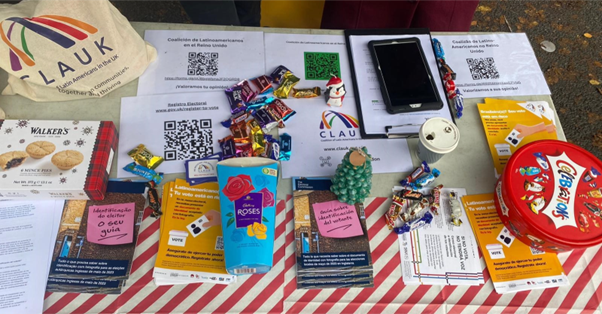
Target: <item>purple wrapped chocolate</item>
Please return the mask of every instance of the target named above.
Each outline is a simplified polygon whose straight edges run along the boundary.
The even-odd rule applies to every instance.
[[[232,114],[235,114],[239,112],[247,110],[246,109],[246,105],[245,105],[243,100],[242,91],[243,87],[241,86],[234,86],[230,88],[225,90],[226,95],[230,104]]]
[[[273,82],[279,84],[282,80],[284,74],[288,71],[291,71],[282,65],[279,65],[270,75],[270,76]]]

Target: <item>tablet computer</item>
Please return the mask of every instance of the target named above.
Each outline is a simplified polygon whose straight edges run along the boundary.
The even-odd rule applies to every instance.
[[[418,37],[387,40],[369,41],[369,48],[374,64],[387,112],[391,114],[428,110],[440,110],[443,106],[443,102],[440,98],[435,85],[434,78],[429,68]]]

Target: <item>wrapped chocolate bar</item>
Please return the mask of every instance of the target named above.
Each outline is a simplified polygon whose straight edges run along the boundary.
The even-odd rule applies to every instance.
[[[241,91],[243,102],[247,103],[253,100],[257,94],[255,92],[251,87],[248,81],[244,80],[239,83],[236,85],[241,87]]]
[[[273,82],[277,84],[280,84],[282,80],[285,73],[290,71],[289,69],[282,65],[279,65],[270,75],[270,76]]]
[[[273,136],[266,134],[264,137],[266,144],[266,154],[265,152],[266,157],[275,160],[279,160],[280,156],[280,144],[278,140],[273,138]]]
[[[235,123],[230,126],[230,130],[234,139],[235,143],[249,143],[250,141],[250,135],[248,127],[246,122],[245,120]]]
[[[247,110],[246,109],[246,105],[245,105],[243,100],[242,91],[243,87],[237,85],[225,90],[225,93],[228,99],[230,106],[230,110],[232,114],[235,114],[239,112]]]
[[[321,96],[321,91],[320,87],[316,87],[312,88],[296,89],[294,87],[292,90],[292,94],[294,98],[312,98]]]
[[[395,227],[395,222],[399,217],[400,214],[403,210],[406,205],[406,200],[396,195],[393,195],[391,205],[389,209],[385,214],[385,219],[388,229],[391,230]]]
[[[223,155],[223,159],[227,159],[232,158],[236,156],[236,149],[234,140],[233,136],[228,136],[218,141]]]
[[[137,175],[153,181],[157,184],[160,184],[163,178],[163,174],[162,173],[158,173],[153,170],[137,164],[134,161],[123,168],[126,171]]]
[[[164,158],[154,155],[147,149],[145,145],[141,144],[135,148],[128,152],[128,154],[137,164],[152,170],[156,169],[164,160]]]
[[[400,181],[400,184],[405,187],[410,187],[411,185],[417,178],[426,173],[430,173],[430,169],[426,161],[423,161],[419,167],[414,170],[411,174],[407,176],[404,180]]]
[[[247,107],[247,111],[254,110],[255,110],[264,106],[269,102],[273,100],[274,98],[272,97],[268,98],[264,96],[255,99],[251,101],[246,103]]]
[[[274,99],[273,101],[269,103],[268,107],[273,107],[279,114],[283,121],[286,121],[296,113],[296,112],[285,104],[282,100],[278,99]]]
[[[280,155],[279,159],[285,161],[286,161],[290,160],[292,148],[292,138],[289,134],[285,133],[283,133],[280,137]]]
[[[252,79],[251,80],[251,81],[256,88],[257,92],[257,94],[264,94],[272,91],[271,77],[270,79],[267,75],[263,75]]]
[[[280,86],[274,92],[274,96],[280,98],[287,98],[290,93],[292,89],[300,80],[299,78],[295,76],[289,71],[287,71],[283,76],[283,78]]]
[[[264,134],[262,130],[259,126],[255,126],[251,128],[252,146],[253,156],[263,156],[265,152],[266,144],[264,138]]]
[[[264,108],[260,108],[252,111],[252,114],[255,119],[261,128],[265,130],[267,132],[274,128],[276,125],[277,127],[278,122],[275,117],[274,117]]]
[[[433,214],[438,215],[439,213],[438,211],[440,207],[441,195],[441,190],[443,187],[443,185],[439,185],[434,188],[433,189],[431,193],[433,197],[433,201],[431,203],[431,208],[430,208],[433,213]]]
[[[236,146],[236,157],[252,157],[254,156],[252,144],[250,143],[246,144]]]

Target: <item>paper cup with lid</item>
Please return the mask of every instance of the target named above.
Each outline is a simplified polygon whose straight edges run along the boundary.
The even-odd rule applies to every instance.
[[[544,140],[530,143],[517,150],[509,160],[495,188],[495,203],[502,221],[515,237],[538,251],[558,252],[594,246],[602,243],[602,175],[602,161],[582,148],[569,143],[553,140]]]
[[[453,151],[458,145],[460,138],[460,132],[456,125],[452,122],[444,118],[435,117],[427,120],[420,128],[419,133],[418,157],[428,163],[433,163],[437,161],[445,155]]]

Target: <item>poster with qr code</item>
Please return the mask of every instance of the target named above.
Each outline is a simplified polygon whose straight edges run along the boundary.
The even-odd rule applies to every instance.
[[[265,73],[264,45],[262,32],[206,31],[186,31],[146,30],[145,39],[157,49],[158,58],[144,73],[139,80],[138,95],[221,91],[245,79],[256,77]]]
[[[352,82],[344,35],[287,34],[265,33],[265,40],[266,72],[270,73],[274,69],[280,65],[284,65],[292,71],[295,75],[301,79],[297,86],[306,87],[313,87],[318,86],[324,89],[327,82],[333,74],[339,77],[346,83],[347,97],[354,97]],[[278,47],[278,49],[272,49],[269,47]]]
[[[122,98],[120,129],[120,137],[118,155],[118,177],[131,177],[132,174],[122,168],[133,161],[126,153],[137,145],[144,144],[155,155],[163,157],[165,161],[155,170],[165,173],[180,173],[185,172],[184,161],[192,159],[199,159],[221,151],[218,140],[230,135],[230,130],[222,126],[220,122],[230,117],[229,105],[222,91],[216,92],[156,95]]]
[[[514,34],[474,35],[434,36],[441,42],[445,55],[446,62],[456,74],[455,83],[465,98],[480,98],[489,97],[547,95],[551,94],[528,38],[523,32]]]

